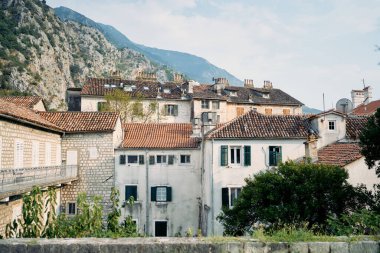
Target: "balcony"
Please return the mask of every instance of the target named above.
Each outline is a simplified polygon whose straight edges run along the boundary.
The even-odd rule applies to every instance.
[[[46,187],[60,184],[64,183],[68,183],[77,179],[78,169],[77,165],[60,165],[58,166],[54,166],[36,167],[28,168],[6,169],[0,169],[0,200],[9,197],[9,196],[21,194],[31,190],[32,187],[36,185],[42,187]]]

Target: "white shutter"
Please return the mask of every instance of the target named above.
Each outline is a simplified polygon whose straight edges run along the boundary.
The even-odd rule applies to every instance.
[[[67,159],[66,164],[69,165],[77,165],[78,163],[78,157],[77,150],[68,150],[67,153]]]
[[[45,143],[45,166],[51,166],[51,143]]]
[[[56,165],[61,165],[61,146],[62,145],[58,144],[56,146]]]
[[[33,141],[32,144],[32,167],[38,167],[39,165],[39,142],[37,141]]]
[[[15,140],[14,153],[14,167],[17,168],[22,168],[24,163],[23,164],[24,154],[24,144],[23,140],[17,139]]]

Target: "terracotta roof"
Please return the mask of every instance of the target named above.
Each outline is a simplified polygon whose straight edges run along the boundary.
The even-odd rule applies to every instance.
[[[360,147],[358,143],[341,143],[337,142],[323,148],[319,150],[318,151],[318,163],[323,164],[342,166],[342,167],[356,160],[361,158],[362,156],[360,152]]]
[[[39,112],[39,114],[47,120],[55,124],[61,128],[67,133],[88,132],[104,132],[113,131],[115,127],[117,121],[119,117],[119,114],[114,112]]]
[[[28,107],[26,108],[32,109],[38,102],[42,101],[42,98],[37,96],[3,96],[5,97],[0,97],[0,100],[2,100],[10,102],[19,106]]]
[[[233,120],[221,127],[211,132],[208,136],[209,139],[215,138],[220,139],[227,138],[225,139],[250,138],[256,138],[260,139],[267,138],[279,139],[298,138],[306,139],[308,136],[308,132],[311,128],[308,121],[304,116],[296,115],[263,115],[252,110],[247,113]]]
[[[221,95],[217,95],[217,94],[213,89],[213,85],[203,84],[199,86],[194,86],[192,97],[200,99],[216,99],[227,100],[233,103],[243,103],[277,105],[298,105],[300,106],[304,104],[292,97],[288,94],[279,89],[248,88],[244,87],[232,86],[227,86],[221,93]],[[231,96],[230,91],[236,92],[236,96]],[[269,98],[262,97],[264,94],[269,96]]]
[[[346,136],[350,139],[355,140],[359,139],[359,137],[363,128],[364,128],[368,120],[368,117],[353,117],[351,116],[346,119]]]
[[[182,123],[150,123],[146,124],[142,123],[128,123],[124,125],[125,133],[124,140],[121,145],[121,148],[137,148],[160,149],[169,149],[192,148],[198,148],[199,144],[199,138],[191,137],[192,133],[192,124]]]
[[[21,121],[25,123],[29,123],[35,125],[57,131],[62,132],[62,129],[56,125],[42,117],[36,112],[33,110],[26,107],[20,106],[16,104],[3,100],[0,99],[0,117],[11,118],[17,121]]]
[[[163,99],[181,99],[182,93],[181,88],[181,84],[170,82],[163,84],[157,81],[130,80],[107,79],[101,78],[89,78],[84,85],[81,92],[81,95],[99,96],[103,96],[110,93],[115,89],[122,89],[122,87],[130,86],[134,90],[130,91],[124,91],[133,97],[136,96],[143,96],[144,98],[148,98],[153,99],[157,98],[158,92],[159,91]],[[171,92],[168,93],[164,92],[167,90]],[[105,87],[107,85],[110,87]]]
[[[368,116],[374,114],[379,107],[380,109],[380,100],[376,100],[369,103],[367,105],[363,104],[360,105],[354,109],[353,109],[352,113],[353,115],[364,116]]]
[[[330,114],[334,114],[338,115],[342,117],[344,117],[347,115],[334,109],[330,109],[326,111],[323,111],[317,114],[313,114],[309,115],[310,120],[312,118],[316,118],[320,117],[324,115]]]

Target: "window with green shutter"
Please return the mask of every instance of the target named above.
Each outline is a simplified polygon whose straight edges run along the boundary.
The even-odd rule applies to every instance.
[[[174,164],[174,160],[175,156],[173,155],[169,155],[168,158],[168,163],[169,165],[173,165]]]
[[[276,166],[280,163],[282,162],[282,150],[281,146],[269,146],[269,166]]]
[[[220,162],[221,166],[227,166],[228,164],[228,146],[226,145],[222,145],[221,148],[221,153]]]
[[[149,163],[150,165],[154,165],[155,163],[155,157],[156,156],[153,155],[149,156]]]
[[[222,207],[229,207],[229,189],[227,188],[222,188]]]
[[[139,163],[140,165],[144,164],[144,155],[139,155]]]
[[[126,164],[126,155],[120,155],[119,158],[119,164],[124,165]]]
[[[151,201],[154,202],[168,202],[172,201],[172,187],[164,186],[158,186],[154,187],[151,187]]]
[[[244,146],[244,166],[250,166],[251,164],[251,146]]]

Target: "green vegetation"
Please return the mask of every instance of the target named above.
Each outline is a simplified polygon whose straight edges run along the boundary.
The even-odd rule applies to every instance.
[[[224,208],[218,219],[224,226],[226,234],[235,236],[250,233],[259,227],[265,228],[266,233],[271,234],[284,228],[304,228],[306,223],[308,229],[316,233],[327,234],[334,234],[340,224],[336,221],[334,229],[330,228],[333,216],[339,220],[363,209],[374,207],[373,195],[362,186],[354,187],[347,183],[348,174],[344,169],[334,166],[315,164],[297,164],[293,162],[286,162],[276,169],[261,172],[250,178],[246,179],[246,186],[242,190],[232,209]],[[375,231],[375,227],[370,228]]]
[[[378,108],[375,114],[370,117],[366,125],[362,131],[360,138],[361,153],[365,156],[365,160],[367,165],[371,168],[375,168],[377,176],[380,177],[380,163],[376,163],[380,160],[380,108]]]
[[[107,219],[107,226],[103,222],[103,211],[102,198],[99,196],[88,197],[84,192],[79,194],[77,200],[79,210],[77,214],[69,217],[63,214],[57,216],[55,212],[56,204],[56,193],[54,188],[50,188],[45,196],[39,187],[33,187],[31,193],[23,196],[22,218],[15,220],[6,226],[6,238],[16,237],[35,238],[43,237],[46,238],[67,238],[90,237],[126,237],[137,236],[137,228],[130,215],[120,225],[119,220],[120,216],[119,201],[119,192],[113,188],[111,192],[112,210]],[[44,224],[43,213],[48,215]],[[47,201],[44,202],[44,196]]]

